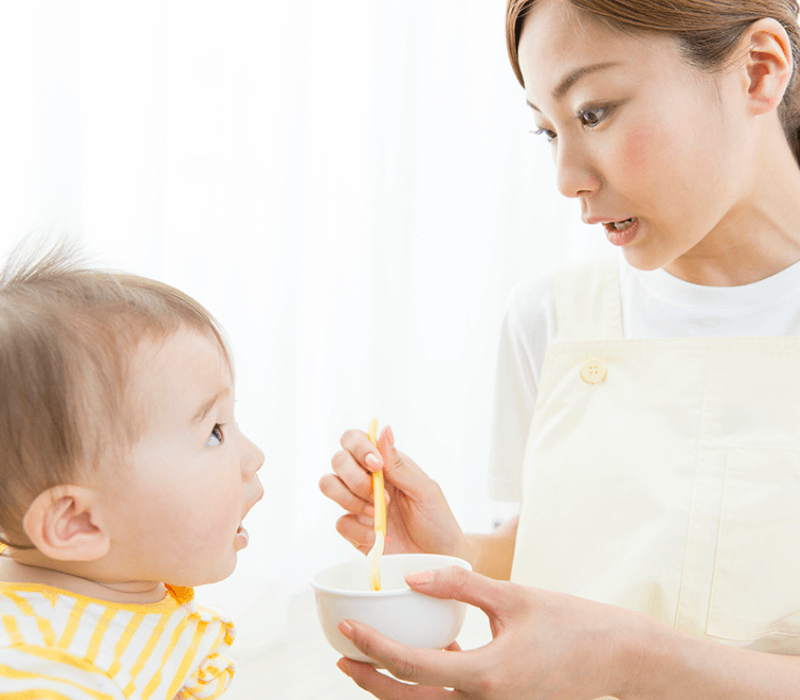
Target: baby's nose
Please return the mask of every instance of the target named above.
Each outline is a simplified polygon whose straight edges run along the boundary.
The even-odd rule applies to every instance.
[[[265,455],[263,451],[249,439],[245,438],[248,444],[244,457],[243,472],[249,475],[254,474],[262,467],[265,461]]]

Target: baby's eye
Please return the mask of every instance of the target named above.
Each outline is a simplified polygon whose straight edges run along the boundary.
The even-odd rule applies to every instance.
[[[222,431],[222,426],[219,424],[215,424],[213,428],[211,433],[206,442],[206,446],[212,447],[222,444],[224,437]]]

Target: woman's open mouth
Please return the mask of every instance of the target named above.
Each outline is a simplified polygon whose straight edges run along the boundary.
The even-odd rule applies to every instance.
[[[631,226],[634,222],[634,217],[631,217],[622,221],[609,223],[609,225],[619,231],[625,230]]]
[[[622,246],[629,244],[634,239],[640,228],[640,223],[638,217],[631,217],[624,220],[606,223],[603,224],[606,231],[607,238],[613,245]]]

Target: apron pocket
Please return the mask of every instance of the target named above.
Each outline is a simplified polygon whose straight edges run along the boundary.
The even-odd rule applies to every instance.
[[[800,449],[782,448],[736,448],[729,449],[706,632],[709,636],[768,651],[799,653],[800,635]]]

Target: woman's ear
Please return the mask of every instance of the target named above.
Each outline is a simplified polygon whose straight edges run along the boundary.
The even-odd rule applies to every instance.
[[[63,561],[96,561],[109,552],[110,538],[104,524],[98,503],[97,492],[89,488],[75,485],[60,485],[40,493],[29,507],[23,519],[23,528],[35,547],[48,558]]]
[[[791,43],[785,29],[777,20],[770,18],[763,18],[751,24],[743,38],[743,47],[745,54],[746,79],[748,101],[753,114],[765,114],[777,108],[781,101],[792,76],[793,66]]]

